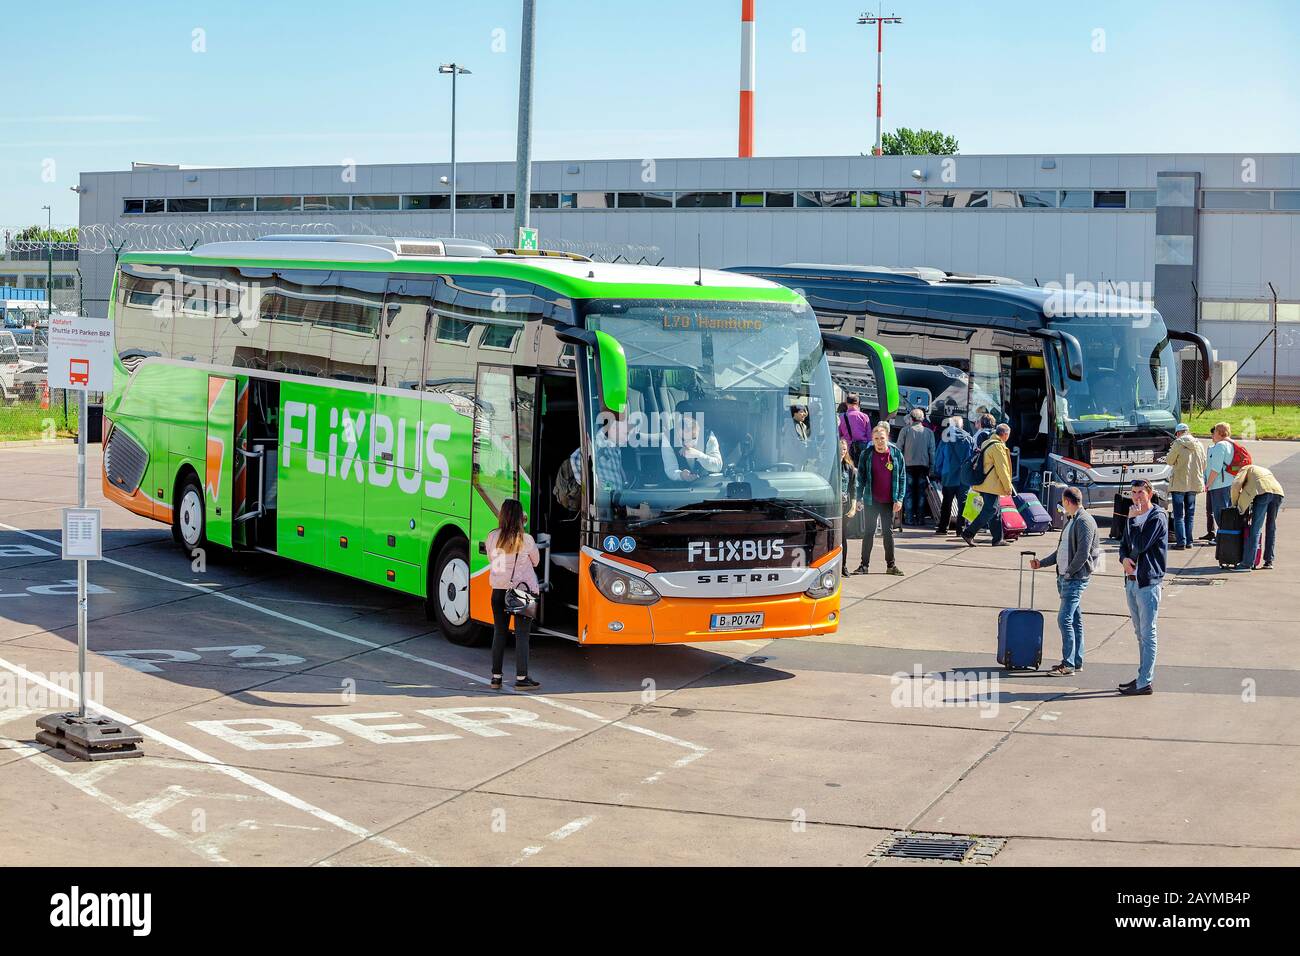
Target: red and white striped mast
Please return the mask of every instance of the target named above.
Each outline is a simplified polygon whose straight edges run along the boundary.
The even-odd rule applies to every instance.
[[[741,0],[741,69],[739,103],[739,135],[738,156],[742,158],[753,157],[753,98],[755,82],[755,45],[754,0]]]
[[[877,60],[876,113],[876,138],[873,155],[882,156],[882,95],[883,27],[885,23],[902,23],[902,18],[894,16],[872,15],[863,13],[858,20],[858,24],[876,24],[878,29]]]

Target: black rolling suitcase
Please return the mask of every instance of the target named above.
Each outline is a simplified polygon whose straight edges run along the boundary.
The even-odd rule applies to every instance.
[[[1220,511],[1216,518],[1218,525],[1216,537],[1216,560],[1221,568],[1235,567],[1241,562],[1246,538],[1249,531],[1249,523],[1244,515],[1235,507],[1228,507]]]
[[[941,520],[942,490],[938,482],[932,480],[928,480],[926,490],[926,503],[937,528]]]
[[[1109,531],[1109,538],[1115,540],[1121,540],[1128,521],[1129,510],[1131,503],[1131,499],[1117,492],[1114,497],[1113,513]]]

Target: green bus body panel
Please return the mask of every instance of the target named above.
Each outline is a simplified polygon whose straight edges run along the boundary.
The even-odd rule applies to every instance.
[[[472,420],[446,401],[375,393],[368,390],[336,387],[327,382],[282,381],[280,388],[280,452],[278,471],[277,549],[278,553],[422,596],[430,538],[424,531],[426,510],[461,518],[464,528],[469,509],[469,457]]]
[[[235,398],[237,383],[233,376],[209,374],[206,392],[208,401],[205,467],[201,472],[206,508],[205,520],[207,537],[212,543],[230,547],[233,541],[233,463],[236,452],[234,447],[235,431]]]
[[[364,545],[366,526],[366,506],[369,489],[365,485],[338,475],[339,461],[337,457],[330,459],[327,475],[324,480],[323,538],[324,544],[324,566],[329,570],[360,577],[364,572]]]

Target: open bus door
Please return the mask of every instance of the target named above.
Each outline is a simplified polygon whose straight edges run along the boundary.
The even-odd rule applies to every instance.
[[[484,624],[492,623],[491,590],[488,576],[489,564],[486,542],[488,534],[497,528],[501,506],[507,498],[518,498],[526,516],[530,513],[532,481],[531,466],[532,397],[537,376],[517,371],[510,366],[480,365],[477,371],[472,448],[470,518],[470,557],[467,580],[438,583],[442,586],[449,583],[462,592],[467,587],[470,618]],[[520,471],[521,437],[525,439],[524,452],[529,471]],[[464,573],[449,564],[448,573]],[[527,408],[521,409],[521,397],[526,399]],[[524,432],[521,436],[521,417]]]
[[[228,547],[233,545],[234,489],[237,396],[236,391],[239,384],[233,376],[211,374],[208,378],[208,403],[204,487],[206,536],[210,542]]]

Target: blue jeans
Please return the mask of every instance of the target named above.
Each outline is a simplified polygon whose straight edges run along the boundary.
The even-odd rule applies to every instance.
[[[1125,579],[1125,589],[1128,607],[1139,647],[1140,659],[1136,686],[1145,687],[1152,683],[1157,652],[1157,620],[1161,594],[1161,584],[1157,583],[1146,587],[1139,587],[1137,581]]]
[[[1194,539],[1194,518],[1196,507],[1197,492],[1172,492],[1172,503],[1175,535],[1177,545],[1189,545]]]
[[[978,516],[967,528],[965,532],[967,537],[972,538],[980,531],[987,527],[991,532],[994,544],[1001,541],[1003,537],[1003,529],[1000,510],[998,502],[999,495],[981,491],[982,507]]]
[[[1219,513],[1230,505],[1230,497],[1231,485],[1220,488],[1207,490],[1207,532],[1215,533]]]
[[[1277,522],[1282,497],[1274,493],[1257,494],[1252,503],[1252,509],[1250,530],[1239,568],[1253,568],[1255,555],[1258,551],[1261,537],[1266,527],[1264,563],[1272,563],[1275,553]]]
[[[1061,664],[1077,669],[1083,667],[1084,643],[1084,630],[1080,604],[1083,592],[1087,587],[1089,582],[1087,578],[1067,579],[1057,574],[1057,587],[1061,602],[1058,614],[1058,621],[1062,642]]]

